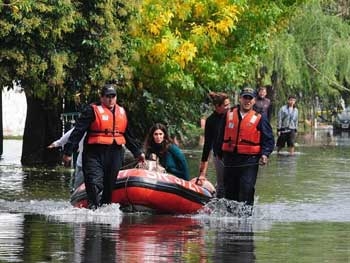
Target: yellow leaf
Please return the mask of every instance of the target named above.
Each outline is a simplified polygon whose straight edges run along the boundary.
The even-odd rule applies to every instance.
[[[229,19],[225,18],[227,19],[224,19],[220,21],[216,24],[216,28],[218,32],[224,34],[224,35],[228,35],[232,29],[233,27],[233,21]]]
[[[175,59],[179,64],[181,68],[184,68],[188,62],[191,62],[196,55],[197,51],[197,47],[195,45],[188,41],[186,41],[179,47],[177,51],[177,56],[176,54]]]
[[[193,14],[195,18],[197,18],[202,17],[205,10],[205,7],[203,3],[195,3],[194,8],[194,14]]]
[[[148,29],[151,34],[156,35],[156,36],[160,34],[160,29],[158,25],[154,23],[150,23]]]
[[[207,33],[207,29],[204,26],[200,25],[194,25],[192,28],[191,32],[192,34],[200,36],[205,34]]]

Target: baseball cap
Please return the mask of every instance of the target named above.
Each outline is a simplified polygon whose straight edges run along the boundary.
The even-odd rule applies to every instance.
[[[105,85],[104,85],[101,91],[101,96],[112,95],[116,95],[116,91],[113,85],[111,84],[107,84]]]
[[[246,87],[242,89],[240,93],[240,96],[251,96],[253,98],[257,97],[256,96],[256,92],[253,88],[249,87]]]

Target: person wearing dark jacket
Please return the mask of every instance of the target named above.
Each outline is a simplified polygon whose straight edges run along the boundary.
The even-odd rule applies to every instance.
[[[269,121],[271,121],[272,113],[272,107],[271,100],[266,97],[267,95],[267,88],[264,86],[260,86],[258,89],[258,93],[256,99],[255,98],[254,110],[258,112],[259,113],[265,113]]]
[[[222,161],[217,158],[216,151],[212,148],[217,138],[218,130],[219,125],[223,117],[225,112],[229,109],[230,105],[230,101],[227,94],[222,92],[214,93],[216,92],[210,92],[209,95],[214,106],[214,110],[210,116],[206,119],[204,131],[204,142],[201,159],[200,168],[199,180],[207,178],[206,177],[208,166],[209,154],[213,149],[213,162],[215,167],[216,173],[216,197],[220,198],[223,197],[223,171],[224,169]]]
[[[256,93],[254,89],[247,87],[240,91],[240,105],[232,108],[226,113],[221,124],[216,146],[218,156],[223,159],[224,165],[224,197],[227,199],[243,202],[250,207],[252,212],[254,201],[255,187],[259,165],[263,165],[267,164],[269,155],[271,154],[274,148],[274,138],[271,126],[265,114],[260,114],[253,110],[253,106],[255,102]]]
[[[147,135],[144,146],[146,155],[146,159],[154,160],[154,156],[159,163],[164,167],[167,172],[185,180],[189,180],[190,178],[188,164],[185,156],[178,146],[174,143],[170,137],[166,126],[160,123],[155,123],[150,129]]]
[[[144,156],[131,133],[129,129],[127,117],[124,108],[117,104],[116,91],[113,85],[107,84],[102,89],[100,99],[100,103],[96,103],[89,105],[83,109],[74,129],[69,137],[67,142],[64,147],[64,153],[63,158],[64,162],[70,162],[72,154],[75,149],[86,132],[84,143],[82,159],[84,179],[90,209],[95,209],[101,205],[111,203],[112,192],[116,177],[122,165],[123,155],[123,144],[131,151],[135,158],[139,158],[140,161],[144,161]]]

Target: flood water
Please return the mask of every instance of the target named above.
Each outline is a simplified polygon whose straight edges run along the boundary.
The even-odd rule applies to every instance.
[[[312,135],[298,138],[299,146],[294,156],[283,153],[279,156],[273,153],[267,166],[260,168],[257,184],[255,209],[252,217],[240,218],[226,212],[224,200],[218,200],[208,205],[215,210],[210,214],[204,212],[194,215],[171,216],[167,215],[132,214],[122,214],[117,204],[101,208],[96,211],[72,208],[69,202],[69,183],[72,171],[60,168],[49,170],[21,167],[20,162],[21,141],[4,140],[4,151],[0,165],[0,262],[173,262],[318,262],[350,262],[350,137],[348,133],[341,134],[331,137],[321,130]],[[186,151],[193,176],[197,176],[201,149]],[[213,182],[214,175],[212,167],[208,173]]]

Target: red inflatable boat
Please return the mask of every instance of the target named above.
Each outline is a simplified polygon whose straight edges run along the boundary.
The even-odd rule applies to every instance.
[[[177,214],[189,214],[198,212],[213,196],[211,192],[205,188],[195,184],[194,180],[190,181],[186,181],[170,174],[166,173],[137,168],[121,170],[117,177],[112,195],[112,203],[119,203],[123,211],[148,211],[156,213]],[[71,204],[75,207],[87,207],[87,197],[84,183],[74,191],[71,197]],[[214,189],[208,180],[207,183],[211,186],[210,190]]]

